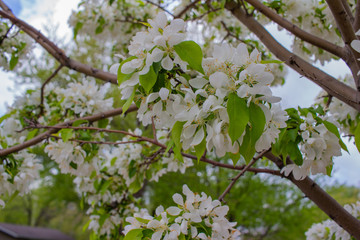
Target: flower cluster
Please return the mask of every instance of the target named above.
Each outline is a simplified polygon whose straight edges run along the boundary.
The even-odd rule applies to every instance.
[[[224,156],[226,152],[238,153],[243,139],[250,136],[252,121],[262,121],[257,130],[262,133],[266,127],[269,137],[263,137],[256,146],[256,150],[260,151],[270,147],[279,132],[273,126],[282,127],[285,123],[285,112],[274,106],[281,99],[272,95],[270,85],[274,79],[266,65],[261,63],[261,55],[256,49],[249,54],[246,44],[239,44],[236,48],[228,44],[214,47],[212,57],[203,59],[200,47],[194,41],[185,41],[184,22],[180,19],[173,19],[169,25],[165,13],[159,13],[155,20],[148,20],[150,26],[148,31],[137,33],[129,47],[129,53],[133,56],[120,63],[118,77],[123,99],[133,99],[139,106],[137,118],[146,126],[154,121],[156,129],[169,128],[174,130],[174,126],[180,126],[181,130],[180,140],[184,151],[199,145],[205,141],[208,152],[214,150],[218,156]],[[238,103],[244,107],[240,110],[236,110],[229,115],[229,108],[238,108]],[[232,137],[229,128],[235,128],[240,130]],[[245,118],[243,126],[238,127],[238,118]],[[255,150],[255,145],[261,134],[251,144],[251,148]],[[187,54],[195,54],[190,58]]]
[[[322,240],[326,239],[337,240],[348,240],[353,239],[349,233],[347,232],[335,222],[332,220],[326,220],[321,223],[313,224],[311,228],[305,233],[306,237],[307,240]],[[355,202],[357,203],[345,205],[344,207],[349,213],[355,217],[355,218],[360,219],[360,202]]]
[[[199,194],[192,192],[185,184],[183,187],[183,193],[186,197],[185,201],[183,196],[177,193],[173,195],[173,200],[178,205],[169,207],[165,210],[163,206],[159,206],[155,212],[155,218],[143,212],[127,218],[125,220],[131,224],[125,227],[124,234],[126,235],[135,233],[139,234],[146,235],[153,240],[168,239],[178,239],[185,236],[190,236],[186,239],[237,239],[241,233],[233,227],[237,224],[236,223],[228,221],[225,217],[229,209],[227,205],[221,207],[221,203],[217,200],[213,200],[204,193]]]
[[[1,186],[0,191],[0,196],[6,195],[10,196],[13,194],[19,194],[21,195],[26,194],[30,191],[31,185],[34,181],[39,179],[40,177],[39,171],[43,169],[43,165],[42,165],[40,160],[36,158],[36,155],[28,153],[28,152],[24,150],[12,155],[7,159],[3,160],[0,166],[0,182]],[[5,206],[5,202],[0,199],[0,208]],[[14,164],[19,165],[14,169]]]
[[[165,154],[155,155],[147,159],[144,155],[149,155],[148,149],[143,147],[140,143],[128,143],[135,139],[126,136],[115,146],[102,145],[95,151],[89,151],[86,146],[81,146],[74,142],[52,141],[46,146],[45,150],[53,160],[59,164],[60,171],[63,173],[69,173],[77,177],[74,181],[80,193],[84,194],[87,202],[90,206],[87,212],[90,216],[91,220],[90,228],[100,234],[111,238],[121,224],[123,224],[123,218],[129,215],[135,206],[132,198],[131,193],[135,193],[142,188],[145,178],[150,181],[157,181],[164,173],[177,171],[184,172],[186,168],[193,165],[192,160],[184,158],[184,162],[180,162],[174,159],[174,154]],[[159,131],[157,135],[160,142],[166,141],[165,131]],[[142,132],[137,128],[134,133],[140,137]],[[103,206],[115,206],[107,209]],[[103,217],[105,211],[106,213],[106,218]],[[102,135],[97,137],[101,139]],[[127,144],[119,144],[123,142]]]
[[[298,134],[302,134],[299,137],[300,141],[298,142],[302,156],[299,156],[302,160],[295,163],[286,165],[281,171],[283,173],[287,176],[292,172],[294,179],[301,180],[310,174],[316,174],[320,173],[330,175],[333,163],[333,156],[341,156],[342,141],[338,138],[340,137],[336,125],[318,116],[314,117],[313,113],[309,112],[303,120],[303,121],[300,125]],[[290,152],[290,156],[294,155]]]

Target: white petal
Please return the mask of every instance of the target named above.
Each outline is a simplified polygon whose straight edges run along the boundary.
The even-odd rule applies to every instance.
[[[195,79],[191,79],[189,82],[192,87],[199,89],[203,87],[204,85],[208,83],[208,80],[207,80],[203,78],[193,78]]]
[[[209,80],[211,85],[216,88],[222,88],[220,87],[225,86],[228,81],[228,78],[226,74],[222,72],[216,72],[211,75],[210,74]]]
[[[162,205],[161,205],[157,207],[155,212],[158,217],[163,211],[164,213],[164,209]]]
[[[193,140],[191,144],[193,146],[195,146],[201,143],[204,138],[205,134],[204,136],[204,131],[202,126],[197,132],[195,135]]]
[[[173,62],[169,56],[168,55],[161,61],[161,65],[164,69],[168,70],[172,70],[174,64],[173,63]]]
[[[169,90],[166,88],[161,88],[159,92],[159,97],[160,95],[161,100],[163,100],[163,101],[167,99],[169,95]]]
[[[173,216],[175,216],[179,215],[182,210],[180,208],[176,207],[170,207],[166,209],[167,213]]]
[[[117,64],[114,64],[110,67],[109,72],[114,74],[118,74],[118,69],[120,65],[120,63],[115,63]]]
[[[173,198],[173,201],[177,204],[181,206],[185,205],[184,204],[183,198],[180,194],[176,193],[175,193],[172,198]]]
[[[156,100],[159,96],[159,94],[155,92],[156,93],[153,93],[149,94],[146,100],[146,104],[150,103]]]
[[[353,40],[351,43],[351,47],[358,52],[360,52],[360,40]]]

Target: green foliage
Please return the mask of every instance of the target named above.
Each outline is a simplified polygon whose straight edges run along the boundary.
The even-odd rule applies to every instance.
[[[187,62],[192,69],[196,70],[204,75],[204,71],[202,67],[202,60],[203,54],[202,56],[202,51],[199,45],[193,41],[184,41],[174,46],[175,51],[183,61]]]
[[[247,106],[246,100],[239,97],[235,93],[231,93],[229,96],[227,107],[227,111],[229,116],[229,128],[228,132],[231,139],[233,143],[240,138],[244,131],[248,123],[250,118],[250,114],[249,109]]]

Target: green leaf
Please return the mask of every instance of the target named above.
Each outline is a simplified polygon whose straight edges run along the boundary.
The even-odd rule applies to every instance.
[[[249,111],[251,128],[251,141],[255,148],[255,144],[258,139],[259,139],[263,132],[265,127],[266,121],[265,115],[261,108],[257,105],[251,102]]]
[[[89,123],[89,121],[88,120],[84,120],[80,119],[81,120],[77,120],[72,123],[72,126],[77,127],[85,123]]]
[[[240,138],[244,131],[249,121],[250,116],[249,115],[249,109],[245,100],[239,97],[234,93],[231,93],[229,96],[227,106],[227,110],[229,117],[229,127],[228,132],[233,144],[238,138]]]
[[[31,139],[37,134],[38,130],[39,129],[35,129],[31,131],[30,131],[27,136],[27,140],[30,140]]]
[[[139,191],[142,187],[142,185],[139,177],[136,177],[134,181],[130,184],[129,188],[129,192],[133,194]]]
[[[174,46],[175,51],[183,61],[187,62],[192,69],[196,70],[204,75],[204,71],[202,67],[202,60],[203,56],[202,51],[199,45],[193,41],[184,41]]]
[[[14,54],[12,54],[12,56],[10,60],[9,65],[10,70],[13,70],[17,64],[18,62],[18,56],[17,56]]]
[[[360,152],[360,124],[358,124],[355,131],[355,144],[359,152]]]
[[[139,79],[141,86],[145,89],[146,93],[149,93],[152,88],[155,84],[157,79],[157,73],[155,71],[153,66],[151,66],[148,73],[147,73],[143,75],[139,75]]]
[[[146,224],[151,220],[147,219],[144,219],[139,217],[135,217],[136,219],[137,220],[142,223]]]
[[[132,103],[135,95],[136,89],[136,88],[135,86],[131,95],[126,101],[122,107],[122,112],[121,116],[122,118],[125,114],[127,110],[128,110]]]
[[[288,142],[286,145],[284,150],[286,151],[290,158],[296,165],[301,166],[303,163],[303,158],[301,153],[299,149],[297,144],[294,142]]]
[[[130,79],[134,73],[133,71],[133,73],[125,74],[121,72],[121,69],[124,63],[128,62],[136,58],[137,57],[133,56],[131,57],[130,57],[121,62],[121,63],[118,69],[117,79],[118,81],[118,85],[122,85],[120,84]]]
[[[333,165],[330,165],[326,166],[326,171],[327,175],[331,177],[331,174],[333,169]]]
[[[105,183],[103,183],[101,187],[100,192],[101,195],[105,194],[106,191],[113,182],[110,178],[109,180],[105,181]]]
[[[264,64],[270,64],[271,63],[280,64],[285,63],[283,61],[272,59],[268,60],[262,60],[261,63]]]
[[[240,152],[236,153],[236,154],[229,152],[230,159],[234,162],[233,163],[234,167],[236,164],[240,159]]]
[[[349,152],[346,145],[345,144],[342,140],[339,132],[337,126],[332,123],[327,121],[323,121],[323,123],[325,126],[329,131],[337,136],[339,140],[339,145],[340,143],[341,148],[349,153]]]
[[[73,31],[73,36],[74,34],[73,39],[76,39],[78,32],[83,26],[83,22],[77,22]]]
[[[101,128],[106,128],[107,127],[109,123],[109,119],[105,118],[106,119],[100,119],[98,122],[98,127]]]
[[[141,240],[143,236],[143,229],[133,229],[129,231],[124,238],[124,240]]]
[[[61,129],[59,132],[60,135],[63,141],[63,142],[67,142],[73,135],[73,129]]]
[[[206,140],[205,136],[201,143],[195,146],[194,145],[195,150],[195,154],[197,158],[198,164],[206,149]]]
[[[185,122],[176,122],[172,128],[171,137],[174,142],[174,146],[175,145],[173,148],[174,153],[177,159],[183,162],[183,159],[181,153],[182,145],[180,141],[180,137],[183,129],[183,124],[184,126]]]
[[[256,151],[255,152],[255,147],[252,146],[251,137],[251,131],[249,126],[247,126],[245,135],[244,135],[242,144],[239,148],[239,152],[244,158],[247,164],[248,164],[253,157]]]

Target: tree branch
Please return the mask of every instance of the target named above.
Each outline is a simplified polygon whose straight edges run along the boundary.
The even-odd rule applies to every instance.
[[[360,91],[360,82],[359,78],[357,74],[360,70],[360,62],[356,59],[360,59],[360,54],[351,47],[351,42],[357,38],[351,22],[350,18],[341,1],[342,0],[326,0],[327,3],[335,19],[338,28],[341,34],[343,40],[346,46],[345,46],[348,52],[344,59],[347,64],[351,70],[354,78],[357,89]]]
[[[52,78],[54,78],[59,71],[60,71],[63,66],[61,63],[60,65],[50,76],[42,85],[41,88],[40,103],[39,108],[40,106],[40,111],[39,116],[41,116],[43,114],[44,110],[44,89],[46,85],[50,82]]]
[[[355,19],[354,20],[354,15],[353,15],[348,2],[347,0],[341,0],[343,6],[346,12],[349,17],[351,23],[353,23]]]
[[[276,41],[266,29],[251,16],[246,14],[238,5],[235,1],[228,1],[225,6],[232,14],[253,32],[275,56],[300,74],[306,77],[325,90],[329,94],[337,98],[360,112],[360,93],[317,68],[289,51]]]
[[[342,58],[345,56],[345,52],[343,48],[332,43],[326,40],[309,33],[296,26],[296,25],[288,21],[277,14],[274,11],[257,0],[245,0],[249,3],[254,7],[260,12],[262,13],[271,20],[275,22],[280,26],[284,28],[299,38],[313,45],[323,49],[331,53],[340,58]]]
[[[183,15],[188,11],[194,7],[200,0],[194,0],[196,1],[192,2],[185,7],[181,12],[174,16],[174,18],[181,18],[182,16]]]
[[[295,180],[291,173],[287,178],[293,183],[312,201],[333,220],[353,236],[357,239],[360,239],[360,221],[358,220],[348,212],[334,199],[320,187],[312,180],[308,176],[303,180]],[[281,169],[284,167],[283,161],[275,156],[270,152],[269,152],[264,155],[272,161]]]
[[[360,28],[360,1],[357,1],[355,12],[355,18],[353,23],[353,27],[355,31],[358,31]]]
[[[102,119],[112,117],[117,115],[122,114],[122,108],[118,108],[102,113],[101,113],[94,115],[76,119],[66,122],[55,125],[53,128],[41,134],[40,134],[33,138],[20,144],[4,149],[0,149],[0,157],[2,157],[12,153],[20,151],[26,148],[30,147],[39,143],[43,140],[48,138],[50,135],[59,131],[59,128],[55,128],[57,127],[68,126],[74,123],[75,121],[80,120],[86,120],[90,122],[94,122]],[[130,106],[126,113],[132,112],[137,110],[137,106],[133,105],[131,106]]]
[[[224,198],[225,197],[227,193],[229,193],[231,189],[239,178],[253,165],[255,164],[257,160],[263,157],[265,153],[266,153],[270,150],[265,150],[256,157],[254,157],[250,163],[244,167],[242,171],[235,177],[218,199],[218,200],[223,202]]]
[[[47,38],[39,31],[34,28],[30,25],[14,16],[14,15],[4,11],[0,9],[0,16],[8,19],[14,24],[26,33],[38,43],[50,54],[58,61],[63,65],[78,72],[83,73],[89,76],[91,76],[110,83],[117,84],[117,76],[113,74],[94,68],[70,58],[65,54],[63,50],[58,47],[51,41]],[[0,1],[3,4],[1,0]]]

